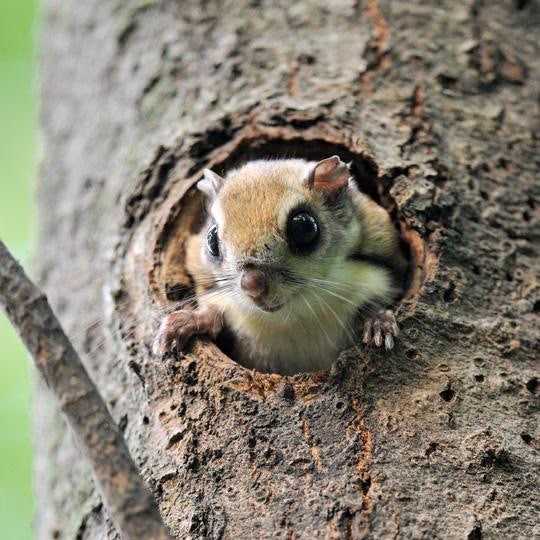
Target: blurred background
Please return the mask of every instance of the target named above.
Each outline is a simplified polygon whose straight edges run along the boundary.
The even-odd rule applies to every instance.
[[[35,223],[34,189],[37,160],[37,107],[36,42],[37,0],[0,0],[0,237],[27,268],[31,261]],[[23,540],[32,538],[32,517],[33,511],[30,418],[30,387],[31,373],[29,361],[21,344],[4,316],[0,311],[0,538],[8,540]]]

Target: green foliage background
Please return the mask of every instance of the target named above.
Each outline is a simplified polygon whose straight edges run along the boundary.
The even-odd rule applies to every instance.
[[[29,255],[33,246],[34,184],[37,160],[36,151],[37,97],[36,54],[35,47],[37,0],[0,0],[0,237],[27,267],[31,262]],[[12,540],[32,539],[33,500],[31,478],[30,389],[31,370],[29,361],[21,344],[2,313],[0,313],[0,538]]]

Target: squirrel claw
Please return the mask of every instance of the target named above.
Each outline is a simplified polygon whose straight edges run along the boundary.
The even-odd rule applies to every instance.
[[[154,355],[158,356],[162,356],[176,348],[178,355],[182,350],[183,346],[188,339],[193,335],[193,327],[192,320],[194,311],[188,310],[181,310],[167,315],[162,320],[154,341],[152,348]]]
[[[373,344],[377,347],[381,347],[384,343],[385,350],[391,350],[394,346],[394,338],[398,336],[399,331],[398,326],[393,313],[391,310],[381,310],[374,317],[367,319],[364,325],[363,338],[363,343],[367,345]]]
[[[162,356],[175,349],[177,355],[181,354],[192,336],[206,334],[213,338],[217,337],[223,326],[222,315],[215,310],[210,308],[202,308],[193,310],[187,309],[176,311],[165,316],[161,323],[153,344],[152,349],[155,356]]]

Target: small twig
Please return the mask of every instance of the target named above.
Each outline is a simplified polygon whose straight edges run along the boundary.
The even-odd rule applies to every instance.
[[[104,501],[114,523],[122,538],[133,540],[172,540],[160,517],[155,501],[145,485],[129,454],[126,444],[95,386],[89,377],[77,353],[61,327],[45,296],[29,279],[22,268],[12,256],[2,241],[0,241],[0,303],[34,360],[37,367],[56,396],[68,423],[85,451]]]

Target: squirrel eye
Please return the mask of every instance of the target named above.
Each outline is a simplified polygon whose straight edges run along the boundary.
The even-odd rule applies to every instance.
[[[286,232],[288,244],[293,252],[304,254],[312,251],[316,248],[320,235],[320,230],[317,221],[313,215],[306,211],[300,211],[291,214],[288,219]]]
[[[219,257],[220,253],[219,245],[218,230],[216,224],[208,230],[207,237],[207,249],[211,256],[215,258]]]

